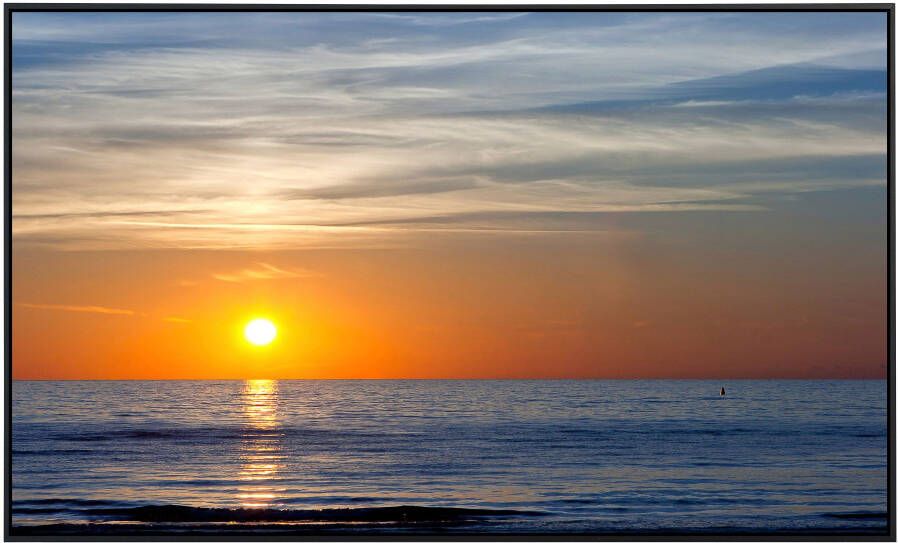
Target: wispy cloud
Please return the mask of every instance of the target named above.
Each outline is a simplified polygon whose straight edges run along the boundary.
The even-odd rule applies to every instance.
[[[354,242],[365,246],[428,233],[414,218],[456,216],[458,231],[471,231],[468,216],[558,212],[742,211],[764,209],[758,197],[885,184],[885,104],[885,19],[877,14],[547,14],[305,14],[192,16],[185,14],[18,14],[14,26],[13,151],[15,240],[72,248],[121,247],[324,247]],[[278,273],[261,266],[221,275],[232,281],[275,279]],[[352,225],[384,225],[380,228],[338,227]]]
[[[133,310],[90,305],[68,305],[46,304],[22,303],[17,303],[18,306],[32,309],[53,310],[73,312],[92,313],[116,315],[124,315],[131,316],[139,314]]]
[[[164,317],[162,321],[179,324],[185,324],[190,323],[193,321],[192,320],[180,317],[170,316],[168,317]]]
[[[259,262],[253,267],[243,269],[227,273],[216,273],[211,276],[216,279],[228,282],[239,282],[269,280],[298,278],[305,277],[313,277],[321,275],[312,271],[301,269],[288,269],[280,268],[271,264]]]
[[[148,317],[148,314],[128,309],[89,305],[44,304],[28,303],[22,302],[14,304],[21,307],[31,309],[59,311],[81,313],[89,313],[109,315]],[[180,324],[184,324],[194,322],[186,318],[175,316],[167,316],[161,318],[162,321]]]

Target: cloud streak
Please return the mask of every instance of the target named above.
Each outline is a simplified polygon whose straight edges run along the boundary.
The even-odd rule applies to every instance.
[[[271,264],[260,262],[253,267],[243,269],[227,273],[216,273],[211,276],[220,281],[239,283],[250,281],[279,280],[284,279],[305,278],[318,276],[321,274],[307,270],[287,269],[281,268]]]
[[[90,305],[68,305],[46,304],[24,303],[17,303],[16,305],[22,307],[32,309],[50,310],[85,313],[90,313],[131,316],[138,315],[133,310]]]
[[[14,305],[29,309],[58,311],[78,313],[87,313],[107,315],[148,317],[147,314],[128,309],[91,305],[44,304],[30,303],[21,302]],[[167,316],[161,318],[162,321],[171,323],[184,324],[194,322],[190,319],[176,316]]]
[[[180,317],[170,316],[165,318],[164,316],[163,321],[171,323],[180,324],[187,324],[193,322],[192,320]]]

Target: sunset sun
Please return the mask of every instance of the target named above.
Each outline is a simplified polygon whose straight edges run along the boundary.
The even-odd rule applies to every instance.
[[[275,338],[277,334],[277,328],[269,319],[259,318],[250,321],[244,328],[244,335],[247,340],[254,345],[263,346],[272,342]]]

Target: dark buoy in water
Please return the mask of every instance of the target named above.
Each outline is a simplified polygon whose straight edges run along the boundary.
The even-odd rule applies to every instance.
[[[726,394],[725,388],[723,387],[721,387],[720,392],[720,396],[725,396]]]

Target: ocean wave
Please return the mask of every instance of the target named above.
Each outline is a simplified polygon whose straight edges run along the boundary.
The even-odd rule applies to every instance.
[[[175,441],[208,442],[265,439],[283,439],[321,444],[351,440],[365,444],[358,451],[374,454],[387,452],[391,449],[385,439],[439,440],[439,437],[404,431],[374,432],[364,429],[332,429],[284,423],[269,429],[241,425],[181,426],[165,426],[121,425],[117,428],[94,428],[46,427],[34,425],[34,436],[24,435],[20,439],[44,443],[48,437],[57,442],[82,443],[117,441]],[[496,424],[485,427],[474,424],[446,428],[455,435],[477,439],[487,438],[494,443],[513,443],[556,444],[543,436],[554,434],[562,436],[572,448],[579,447],[582,442],[649,438],[656,441],[660,436],[678,441],[708,437],[717,439],[738,436],[740,440],[751,436],[761,439],[795,436],[799,431],[788,425],[727,425],[716,422],[684,420],[660,424],[656,421],[641,421],[637,423],[610,420],[599,425],[553,425],[549,428],[543,424],[506,425]],[[832,424],[812,428],[802,427],[800,433],[806,436],[882,439],[887,436],[882,429]],[[25,452],[22,454],[41,454],[38,452]]]
[[[99,442],[129,440],[141,441],[164,440],[187,440],[193,442],[199,442],[225,440],[246,440],[290,438],[318,442],[324,442],[328,440],[343,440],[348,438],[361,439],[370,439],[387,437],[402,438],[414,437],[407,432],[377,433],[359,430],[313,428],[297,426],[281,426],[269,429],[251,427],[240,425],[224,426],[213,426],[129,427],[114,429],[79,429],[75,431],[64,430],[51,433],[53,440],[64,442]]]
[[[19,449],[14,449],[12,453],[15,456],[53,456],[76,455],[85,455],[95,453],[96,451],[92,449],[60,449],[48,448],[46,449],[37,450]]]
[[[12,505],[14,509],[21,506],[61,505],[80,506],[84,506],[88,507],[95,506],[114,506],[123,504],[120,502],[111,500],[91,499],[81,499],[46,498],[42,499],[13,500]]]
[[[856,511],[853,512],[824,513],[822,516],[830,518],[834,518],[844,520],[855,520],[859,521],[876,520],[884,520],[888,519],[888,512],[868,511]]]
[[[495,517],[519,517],[540,516],[548,514],[541,511],[475,508],[414,506],[403,505],[399,506],[309,509],[241,508],[210,508],[168,504],[121,507],[82,507],[88,504],[88,500],[32,500],[28,502],[14,502],[13,513],[56,512],[79,513],[83,516],[94,519],[111,519],[153,523],[162,522],[185,523],[236,522],[360,522],[381,523],[460,522]],[[91,501],[90,505],[108,505],[109,502]]]

